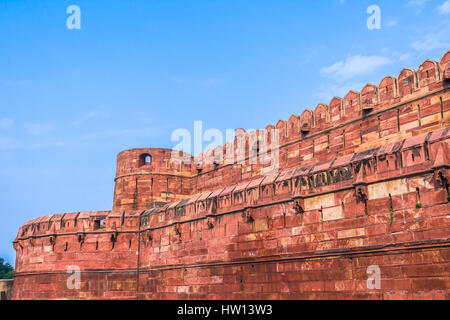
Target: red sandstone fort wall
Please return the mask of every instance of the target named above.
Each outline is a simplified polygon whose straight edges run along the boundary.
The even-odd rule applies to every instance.
[[[170,150],[156,149],[137,149],[121,152],[118,157],[115,194],[113,211],[58,214],[32,220],[21,226],[14,244],[17,251],[14,299],[54,298],[96,299],[100,298],[193,299],[397,299],[450,299],[449,194],[450,101],[449,82],[444,79],[444,70],[450,59],[449,51],[439,63],[427,60],[416,70],[403,70],[397,79],[386,77],[378,86],[368,85],[359,93],[351,91],[344,99],[334,98],[331,103],[278,123],[275,127],[281,131],[280,170],[266,176],[262,165],[236,164],[190,166],[171,163]],[[380,266],[382,280],[381,289],[372,290],[367,287],[367,266]],[[67,287],[67,267],[74,265],[81,269],[81,288],[73,291]],[[143,155],[152,155],[151,163],[142,162]],[[166,204],[148,206],[155,202],[170,202]],[[249,157],[249,147],[244,154]]]
[[[156,202],[171,202],[181,200],[192,194],[192,187],[191,178],[195,171],[193,163],[188,165],[183,163],[175,163],[172,158],[172,150],[151,148],[144,149],[136,149],[120,152],[117,158],[117,169],[115,181],[114,206],[114,210],[133,210],[147,208],[149,204]],[[185,155],[190,159],[193,157]]]
[[[279,133],[279,169],[291,168],[300,165],[307,165],[330,160],[386,143],[397,141],[445,126],[450,120],[450,93],[445,88],[445,67],[450,61],[450,52],[446,52],[439,63],[426,59],[417,71],[406,69],[401,72],[397,78],[389,77],[382,79],[378,86],[368,84],[360,92],[350,91],[343,99],[334,97],[329,105],[319,104],[314,111],[305,110],[301,116],[293,115],[287,121],[281,120],[274,126],[270,125],[266,127],[266,144],[269,148],[266,152],[271,153],[271,129],[277,129]],[[226,158],[227,146],[220,146],[196,157],[198,165],[194,164],[193,157],[186,155],[188,159],[192,160],[190,164],[180,164],[172,160],[170,150],[156,149],[135,149],[122,152],[118,156],[114,206],[114,210],[143,210],[149,208],[153,201],[170,202],[182,200],[195,193],[200,193],[222,186],[249,180],[259,177],[272,170],[271,163],[263,164],[258,161],[253,162],[249,160],[251,156],[251,134],[238,128],[234,144],[234,164],[221,163],[218,167],[205,159],[214,159],[217,155]],[[154,159],[154,163],[147,165],[141,165],[140,157],[150,153]],[[242,135],[245,140],[244,155],[239,153],[238,140]],[[264,154],[259,154],[259,158],[263,158]],[[258,130],[256,135],[262,135]]]

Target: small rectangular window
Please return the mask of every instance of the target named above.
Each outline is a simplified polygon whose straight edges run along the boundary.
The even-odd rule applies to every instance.
[[[94,226],[94,230],[101,229],[103,229],[105,227],[105,223],[103,219],[97,219],[99,220],[95,220]]]

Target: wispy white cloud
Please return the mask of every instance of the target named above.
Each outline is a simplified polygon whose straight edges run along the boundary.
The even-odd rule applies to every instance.
[[[450,41],[448,37],[448,30],[441,30],[437,32],[431,32],[427,34],[418,40],[411,43],[411,47],[415,50],[424,53],[434,50],[439,49],[447,49],[450,45]]]
[[[393,57],[398,60],[404,62],[402,61],[406,61],[411,58],[411,53],[407,52],[406,53],[402,53],[397,51],[394,51],[392,54]]]
[[[392,63],[392,60],[390,58],[381,56],[366,56],[357,55],[349,57],[344,61],[337,62],[330,66],[321,69],[321,73],[328,76],[340,81],[345,81],[353,78],[358,76],[371,74],[376,70],[381,67]]]
[[[389,27],[394,27],[398,25],[398,21],[394,20],[389,20],[386,22],[386,26]]]
[[[301,53],[301,56],[297,65],[302,68],[311,64],[312,61],[316,61],[319,53],[326,49],[326,47],[321,45],[320,46],[310,49]]]
[[[12,119],[8,118],[0,118],[0,129],[5,129],[9,128],[13,125],[14,121]]]
[[[409,2],[408,0],[407,6],[409,7],[413,7],[417,6],[421,7],[425,6],[429,1],[430,3],[430,0],[410,0]]]
[[[53,130],[53,126],[49,124],[29,123],[27,124],[25,124],[25,129],[29,134],[37,136],[42,135],[44,135],[52,131]]]
[[[426,6],[430,1],[431,0],[411,0],[407,3],[406,7],[414,9],[416,12],[416,14],[420,14]]]
[[[83,124],[89,120],[97,116],[97,112],[95,111],[91,111],[73,122],[72,123],[73,126],[79,126]]]
[[[450,14],[450,0],[446,0],[446,1],[439,6],[438,5],[438,10],[441,15],[448,14]]]
[[[322,102],[327,103],[334,97],[337,96],[344,97],[350,90],[360,91],[368,82],[376,80],[358,78],[360,76],[369,76],[376,72],[379,68],[393,63],[397,63],[408,60],[412,57],[411,53],[395,51],[387,47],[381,49],[381,55],[371,56],[353,55],[342,61],[337,62],[330,66],[321,69],[321,74],[332,79],[334,81],[327,83],[316,90],[316,95]]]

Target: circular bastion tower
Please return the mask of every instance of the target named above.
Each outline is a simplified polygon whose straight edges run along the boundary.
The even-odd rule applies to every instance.
[[[192,178],[196,172],[193,157],[180,151],[175,151],[178,157],[173,155],[174,150],[157,148],[141,148],[128,150],[119,153],[117,157],[117,165],[115,181],[114,201],[113,208],[114,211],[130,210],[144,210],[170,202],[175,202],[188,198],[193,193]],[[179,159],[190,159],[189,163]]]

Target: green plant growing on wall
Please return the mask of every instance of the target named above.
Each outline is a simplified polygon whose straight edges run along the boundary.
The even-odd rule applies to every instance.
[[[13,279],[14,277],[14,270],[12,266],[8,263],[7,264],[3,258],[0,258],[0,279]]]
[[[393,214],[393,210],[392,203],[390,205],[390,211],[389,224],[392,225],[393,223],[394,218]]]
[[[416,208],[418,208],[418,209],[422,207],[422,206],[421,202],[417,202],[416,204]]]
[[[447,201],[450,201],[450,195],[447,195]]]

